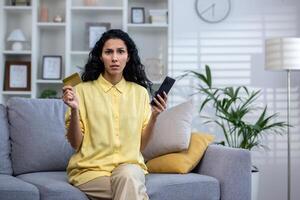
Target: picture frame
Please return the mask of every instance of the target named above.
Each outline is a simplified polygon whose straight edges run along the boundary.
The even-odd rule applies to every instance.
[[[49,80],[60,80],[62,77],[62,56],[58,55],[44,55],[42,61],[42,79]]]
[[[5,64],[5,68],[4,87],[4,91],[30,91],[31,89],[31,62],[29,61],[6,61]]]
[[[145,23],[145,11],[144,7],[132,7],[131,10],[131,23],[137,24],[141,24]]]
[[[93,48],[95,44],[99,39],[102,35],[102,34],[111,28],[111,24],[110,23],[102,22],[87,22],[86,25],[87,34],[86,38],[87,38],[88,49],[92,49]]]

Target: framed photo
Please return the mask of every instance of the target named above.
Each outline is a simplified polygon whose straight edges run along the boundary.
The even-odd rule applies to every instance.
[[[145,23],[145,9],[142,7],[132,7],[131,10],[131,23],[136,23],[138,24]]]
[[[42,68],[42,79],[46,79],[57,80],[61,79],[62,65],[62,56],[54,55],[45,55],[44,57],[43,55]]]
[[[29,61],[6,61],[5,70],[4,86],[4,90],[9,91],[30,91],[31,89],[31,62]]]
[[[88,49],[92,49],[93,48],[95,44],[99,39],[102,35],[103,33],[110,29],[111,24],[109,23],[100,23],[92,22],[88,22],[86,23],[87,37],[88,45]]]

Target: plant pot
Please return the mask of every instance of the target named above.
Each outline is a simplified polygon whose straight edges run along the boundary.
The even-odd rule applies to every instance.
[[[259,182],[259,172],[257,168],[255,166],[252,170],[251,177],[251,200],[258,200],[258,196]]]

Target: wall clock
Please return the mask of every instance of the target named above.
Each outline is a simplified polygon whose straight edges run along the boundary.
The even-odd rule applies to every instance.
[[[217,23],[222,21],[227,18],[231,10],[231,0],[196,0],[195,3],[195,8],[198,15],[202,20],[208,23]]]

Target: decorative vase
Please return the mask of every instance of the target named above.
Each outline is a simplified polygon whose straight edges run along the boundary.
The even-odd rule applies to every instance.
[[[48,22],[49,18],[48,13],[48,8],[44,6],[42,6],[40,10],[40,21],[43,22]]]
[[[87,6],[92,6],[96,5],[96,0],[84,0],[84,5]]]
[[[64,22],[63,21],[63,17],[59,15],[57,15],[53,18],[53,22],[60,23]]]

